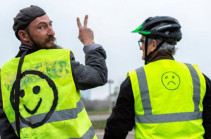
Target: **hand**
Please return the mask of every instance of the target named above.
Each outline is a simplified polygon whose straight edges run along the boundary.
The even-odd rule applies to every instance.
[[[87,25],[88,15],[86,15],[84,21],[84,26],[82,26],[79,18],[77,16],[77,23],[79,30],[79,35],[78,37],[79,39],[84,45],[85,46],[89,44],[93,44],[94,42],[94,38],[93,31],[91,29],[87,28]]]

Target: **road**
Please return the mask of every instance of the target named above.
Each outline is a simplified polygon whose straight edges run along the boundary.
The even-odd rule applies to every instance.
[[[91,115],[89,116],[91,121],[106,120],[107,120],[110,115],[111,114],[105,114],[101,115]],[[102,130],[95,130],[96,134],[98,138],[99,139],[103,139],[104,131]],[[134,131],[130,131],[132,132],[129,132],[128,137],[127,135],[126,139],[134,139]]]
[[[104,131],[103,130],[101,131],[97,130],[95,131],[98,138],[99,139],[103,139]],[[126,139],[134,139],[134,131],[130,131],[132,132],[129,132],[128,137],[127,135]]]

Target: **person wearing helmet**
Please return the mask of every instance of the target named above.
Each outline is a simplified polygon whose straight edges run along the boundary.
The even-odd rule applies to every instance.
[[[143,52],[142,60],[145,60],[145,66],[136,69],[128,72],[127,77],[121,85],[119,94],[116,105],[113,109],[111,115],[107,120],[105,131],[104,139],[125,139],[129,131],[131,131],[134,127],[135,134],[135,138],[154,139],[168,139],[172,138],[177,139],[204,138],[209,139],[211,138],[211,83],[210,79],[202,73],[196,65],[177,62],[173,56],[176,50],[175,45],[182,39],[181,26],[176,19],[168,16],[148,17],[139,27],[131,32],[142,34],[141,39],[138,41],[140,48]]]
[[[142,24],[136,29],[133,31],[131,32],[140,34],[144,37],[140,40],[139,41],[139,45],[141,41],[142,42],[143,42],[145,47],[143,48],[144,52],[144,56],[145,64],[147,64],[148,63],[150,59],[148,58],[152,58],[151,55],[157,51],[162,45],[164,46],[168,45],[169,46],[174,46],[171,48],[175,48],[174,45],[176,45],[178,41],[180,41],[182,37],[182,34],[180,29],[181,27],[178,21],[175,19],[171,17],[162,16],[160,17],[150,17]],[[154,47],[153,48],[149,53],[148,50],[148,46],[152,46],[154,45],[148,45],[149,39],[151,39],[152,41],[149,42],[156,43],[156,48]],[[158,40],[160,41],[153,40],[154,39],[153,38]],[[160,51],[162,49],[161,47]]]

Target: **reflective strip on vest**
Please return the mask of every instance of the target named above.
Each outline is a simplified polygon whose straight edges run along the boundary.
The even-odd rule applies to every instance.
[[[162,123],[171,122],[186,121],[200,119],[202,118],[202,112],[198,111],[196,112],[192,112],[176,113],[167,114],[153,115],[136,115],[135,118],[135,122],[146,123]]]
[[[95,135],[94,129],[92,125],[85,134],[80,138],[68,138],[71,139],[90,139],[94,137]]]
[[[151,104],[149,96],[149,93],[148,86],[145,73],[143,67],[140,68],[136,70],[136,71],[138,79],[139,86],[141,98],[144,111],[144,114],[148,115],[152,115],[152,111]]]
[[[84,108],[84,104],[83,106],[82,100],[79,100],[78,104],[77,102],[77,107],[72,109],[63,110],[59,111],[55,111],[52,115],[51,118],[45,123],[48,123],[60,121],[68,120],[77,118],[78,113],[80,113]],[[37,121],[41,121],[46,115],[46,113],[41,114],[35,115],[24,119],[28,120],[26,121],[31,121],[31,123],[36,123]],[[29,127],[30,126],[23,123],[20,120],[21,125],[20,126],[21,130],[23,128]],[[11,122],[11,124],[16,131],[16,125],[14,121],[12,124]]]
[[[140,68],[136,70],[137,75],[138,79],[139,86],[141,98],[143,106],[144,111],[144,115],[135,115],[135,121],[141,123],[163,123],[181,121],[186,121],[200,119],[202,118],[202,112],[199,111],[200,95],[200,82],[199,77],[194,67],[190,64],[186,64],[191,74],[194,89],[192,90],[194,91],[193,94],[194,112],[175,113],[167,114],[160,114],[152,115],[152,110],[149,96],[149,92],[147,82],[146,75],[144,70],[143,67]]]
[[[194,91],[193,94],[194,109],[194,111],[199,111],[200,96],[200,84],[199,77],[194,67],[190,64],[186,64],[186,65],[189,69],[192,77],[193,85],[194,89],[192,90]]]

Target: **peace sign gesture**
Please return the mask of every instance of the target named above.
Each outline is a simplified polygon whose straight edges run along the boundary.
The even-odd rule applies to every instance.
[[[77,16],[77,23],[79,30],[79,35],[78,37],[79,39],[84,45],[85,46],[89,44],[95,43],[94,42],[94,38],[93,31],[91,29],[87,28],[88,15],[86,15],[84,19],[84,26],[82,26],[79,18]]]

